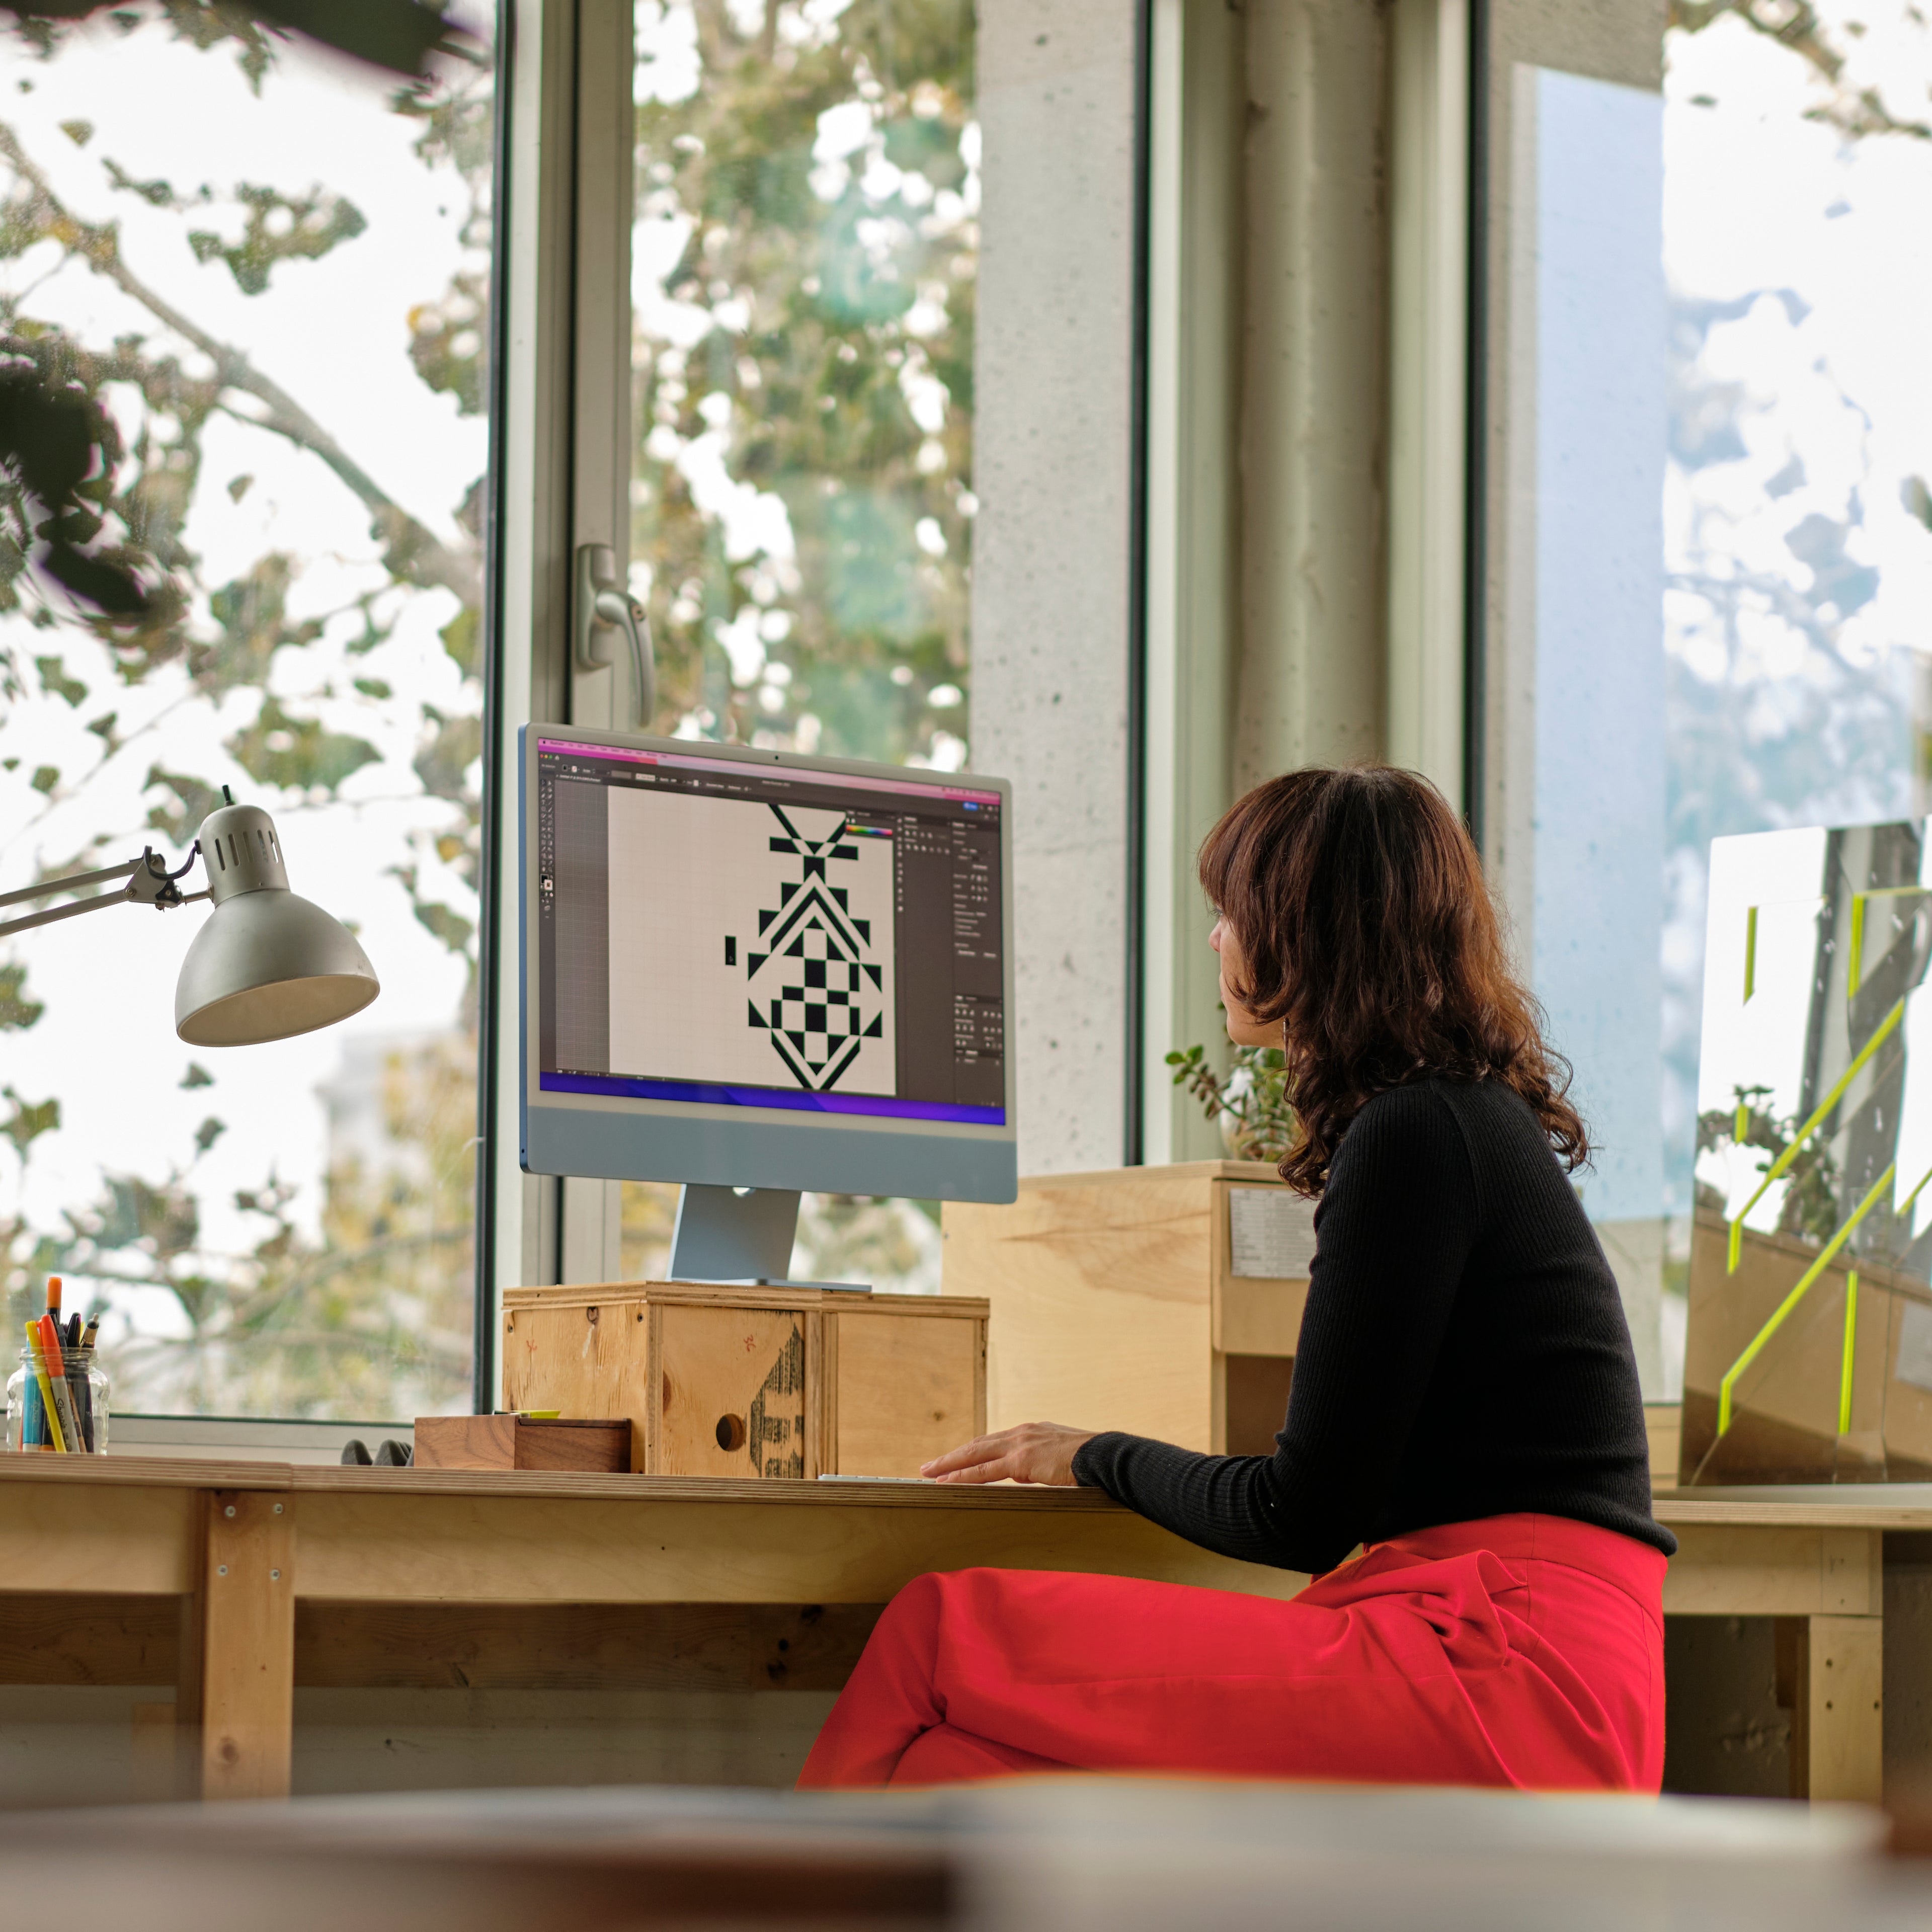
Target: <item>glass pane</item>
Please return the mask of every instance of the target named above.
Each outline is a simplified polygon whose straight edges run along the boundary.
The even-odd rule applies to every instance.
[[[632,589],[650,604],[659,659],[659,731],[956,770],[968,762],[973,330],[979,191],[971,0],[807,0],[805,4],[641,0],[636,8]],[[870,1280],[878,1288],[937,1288],[939,1240],[932,1204],[808,1196],[795,1264],[814,1278]],[[624,1212],[627,1272],[662,1272],[675,1190],[630,1187]]]
[[[1738,1095],[1700,1076],[1700,1027],[1713,995],[1706,975],[1712,838],[1730,834],[1876,824],[1924,813],[1929,685],[1924,610],[1932,578],[1932,407],[1915,320],[1932,297],[1932,262],[1922,244],[1932,178],[1924,110],[1932,74],[1932,34],[1917,6],[1888,0],[1874,7],[1820,8],[1804,34],[1762,31],[1740,10],[1678,10],[1665,43],[1664,256],[1670,298],[1670,424],[1665,499],[1666,832],[1663,958],[1666,1184],[1676,1287],[1688,1274],[1694,1227],[1700,1252],[1722,1256],[1726,1202],[1795,1132],[1802,1081],[1752,1098],[1745,1146],[1738,1145]],[[1805,898],[1808,934],[1820,887],[1808,875],[1766,900]],[[1836,1415],[1837,1343],[1818,1377]],[[1783,1239],[1811,1239],[1793,1195]],[[1840,1443],[1838,1461],[1849,1468],[1870,1446]],[[1765,1205],[1778,1220],[1787,1184],[1778,1182]],[[1820,1193],[1811,1220],[1835,1211]]]
[[[208,909],[112,908],[7,941],[0,976],[9,1155],[0,1172],[10,1334],[58,1270],[70,1308],[102,1313],[102,1352],[121,1410],[388,1418],[467,1407],[470,1374],[481,580],[493,76],[484,9],[470,42],[418,85],[253,26],[238,12],[170,0],[72,24],[32,23],[0,40],[0,301],[9,359],[68,371],[120,434],[101,533],[151,590],[144,619],[106,619],[0,545],[0,888],[114,863],[150,844],[178,866],[223,787],[274,814],[293,886],[356,930],[383,984],[376,1003],[343,1025],[265,1047],[192,1051],[173,1032],[175,975]]]

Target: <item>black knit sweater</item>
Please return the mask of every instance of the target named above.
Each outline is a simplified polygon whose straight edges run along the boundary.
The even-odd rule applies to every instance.
[[[1075,1475],[1199,1546],[1252,1562],[1317,1574],[1335,1566],[1354,1546],[1435,1526],[1520,1512],[1546,1513],[1595,1524],[1674,1553],[1675,1538],[1652,1520],[1646,1430],[1634,1358],[1614,1277],[1580,1202],[1527,1103],[1502,1083],[1426,1079],[1370,1100],[1341,1139],[1316,1217],[1317,1244],[1286,1420],[1273,1456],[1211,1456],[1121,1433],[1096,1435],[1075,1456]]]

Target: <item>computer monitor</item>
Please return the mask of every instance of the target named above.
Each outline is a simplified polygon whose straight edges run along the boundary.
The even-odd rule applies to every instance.
[[[695,1209],[742,1223],[754,1216],[743,1190],[777,1190],[776,1212],[796,1190],[992,1202],[1015,1198],[1017,1172],[1012,1053],[1010,788],[1003,780],[532,723],[520,731],[522,1166],[531,1172],[686,1183],[675,1271],[701,1279],[773,1273],[730,1252],[703,1266]],[[694,1202],[692,1190],[739,1191]]]

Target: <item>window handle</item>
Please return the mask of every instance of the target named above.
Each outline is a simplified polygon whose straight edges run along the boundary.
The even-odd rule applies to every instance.
[[[573,621],[575,664],[580,670],[590,670],[610,667],[611,632],[621,630],[628,638],[632,663],[632,691],[635,709],[633,729],[648,730],[656,710],[653,650],[646,608],[616,585],[614,553],[608,545],[584,544],[576,551]]]

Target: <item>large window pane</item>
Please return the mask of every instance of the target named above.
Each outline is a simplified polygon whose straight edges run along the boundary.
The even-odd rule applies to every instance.
[[[659,661],[660,731],[954,770],[967,762],[973,326],[979,194],[971,0],[640,1],[636,9],[636,224],[634,232],[632,589],[650,604]],[[808,1198],[798,1263],[816,1277],[868,1280],[880,1288],[937,1287],[937,1215],[914,1204]],[[668,1246],[673,1190],[626,1190],[626,1268],[661,1273]]]
[[[158,848],[178,864],[224,784],[275,815],[295,887],[352,926],[384,982],[376,1004],[344,1026],[271,1046],[212,1053],[184,1048],[172,1029],[175,973],[206,910],[112,910],[16,938],[0,970],[7,1155],[0,1175],[10,1333],[50,1270],[68,1277],[68,1304],[104,1312],[103,1352],[122,1409],[383,1418],[467,1406],[470,1366],[479,618],[493,83],[485,11],[469,46],[417,86],[256,28],[238,12],[171,0],[70,24],[33,23],[0,43],[0,314],[10,352],[66,369],[118,424],[123,448],[104,530],[154,592],[145,621],[104,622],[16,556],[0,558],[0,882],[9,887]]]
[[[1671,416],[1665,503],[1667,824],[1664,967],[1666,1184],[1681,1270],[1694,1204],[1711,1193],[1714,1148],[1697,1161],[1698,1062],[1710,840],[1724,834],[1902,819],[1926,811],[1927,592],[1932,589],[1932,411],[1917,320],[1932,298],[1932,264],[1922,243],[1932,197],[1932,146],[1926,120],[1932,40],[1921,9],[1892,0],[1875,6],[1787,10],[1802,32],[1768,32],[1742,10],[1693,10],[1666,36],[1664,257],[1670,288]]]

